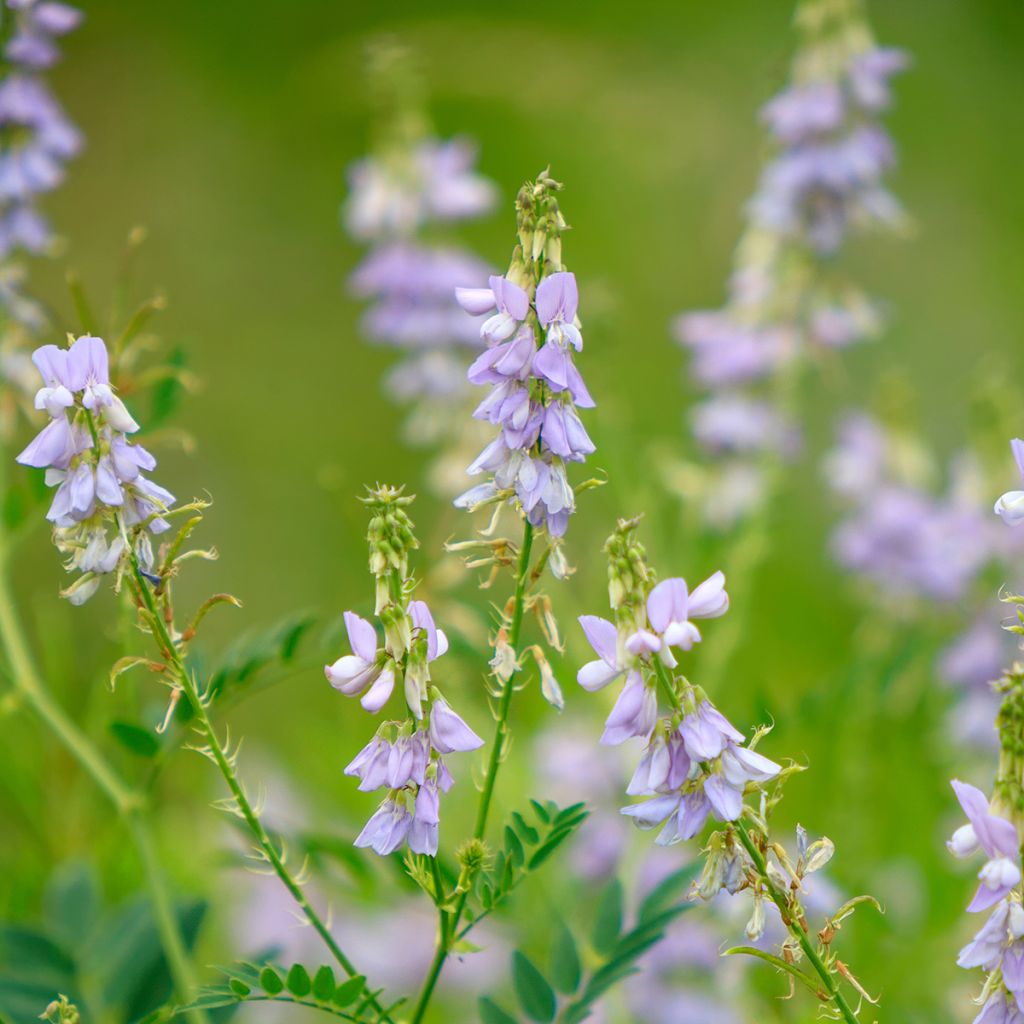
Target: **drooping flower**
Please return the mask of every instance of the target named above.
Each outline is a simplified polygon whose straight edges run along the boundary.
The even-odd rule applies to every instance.
[[[482,746],[484,742],[449,705],[443,698],[438,697],[433,702],[430,714],[429,731],[431,743],[434,749],[443,754],[472,751]]]
[[[1016,827],[1006,819],[991,813],[988,800],[978,787],[953,779],[952,786],[969,822],[957,830],[947,845],[956,857],[967,857],[981,849],[986,854],[987,860],[978,875],[980,884],[968,908],[969,913],[985,910],[1000,902],[1021,880],[1020,844]]]
[[[647,602],[648,617],[653,630],[662,637],[666,645],[688,650],[702,638],[699,630],[689,619],[694,618],[713,618],[723,616],[729,607],[729,599],[725,589],[725,576],[720,570],[698,585],[692,593],[688,592],[686,581],[681,578],[673,578],[662,581],[653,588]]]

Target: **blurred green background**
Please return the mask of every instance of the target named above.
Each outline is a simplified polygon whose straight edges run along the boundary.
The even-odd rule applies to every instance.
[[[649,512],[643,538],[662,572],[698,579],[730,558],[682,532],[682,508],[665,490],[662,454],[685,451],[686,361],[666,330],[676,311],[717,306],[762,152],[756,109],[784,82],[794,43],[790,3],[760,0],[561,4],[503,8],[451,2],[142,3],[86,2],[87,23],[70,38],[53,82],[89,147],[47,207],[68,242],[65,259],[32,268],[37,291],[62,296],[64,266],[77,268],[93,296],[107,295],[127,230],[139,223],[150,229],[136,281],[170,297],[158,329],[205,383],[177,416],[197,442],[194,454],[163,451],[158,479],[181,497],[209,492],[216,501],[202,530],[221,560],[194,568],[180,592],[183,606],[219,589],[238,594],[246,608],[212,615],[202,643],[210,651],[301,608],[329,615],[368,603],[363,510],[353,498],[367,480],[406,481],[416,491],[425,566],[447,536],[469,527],[421,487],[426,456],[399,444],[401,415],[379,391],[392,354],[363,344],[344,280],[360,255],[338,226],[344,167],[365,151],[369,127],[362,52],[374,35],[394,32],[421,55],[438,133],[478,139],[481,170],[499,184],[504,204],[461,237],[496,266],[508,259],[515,188],[547,164],[565,185],[566,261],[579,277],[588,338],[582,366],[599,407],[587,420],[610,485],[583,498],[568,539],[579,574],[552,594],[571,641],[562,671],[569,719],[584,719],[596,742],[603,705],[571,682],[584,652],[571,617],[607,607],[600,545],[618,515]],[[894,0],[868,5],[879,41],[909,49],[915,65],[898,83],[890,126],[901,156],[893,184],[917,223],[912,238],[858,240],[848,260],[858,278],[890,308],[886,336],[849,354],[810,396],[807,455],[792,471],[770,525],[770,554],[753,580],[732,581],[746,616],[741,645],[715,696],[743,727],[771,714],[777,726],[765,750],[810,761],[811,771],[792,783],[781,818],[836,840],[831,878],[845,893],[875,892],[888,908],[881,921],[863,912],[844,930],[842,956],[884,1001],[879,1020],[909,1022],[968,1020],[971,977],[952,966],[966,933],[970,876],[947,857],[943,839],[958,818],[947,783],[953,773],[986,784],[992,768],[948,744],[943,720],[951,697],[931,680],[934,647],[965,622],[947,612],[922,631],[890,629],[860,601],[825,553],[834,513],[818,472],[837,407],[871,402],[881,381],[896,373],[914,384],[908,415],[943,457],[963,443],[975,384],[1020,379],[1022,312],[1024,11],[1016,0]],[[90,786],[26,713],[13,709],[0,727],[12,766],[0,791],[2,910],[31,920],[53,863],[92,858],[115,898],[138,885],[132,852]],[[314,664],[233,711],[231,733],[246,736],[242,774],[280,780],[319,830],[347,837],[374,805],[339,772],[367,736],[367,719],[330,690]],[[18,560],[18,595],[60,699],[101,736],[113,699],[96,667],[113,644],[109,595],[73,611],[54,600],[61,570],[41,529]],[[179,754],[163,782],[161,838],[176,885],[186,894],[208,894],[227,834],[210,803],[220,782],[201,758]],[[201,941],[202,964],[239,955],[229,907],[216,900]],[[479,676],[483,655],[458,667],[459,699],[478,728],[488,725]],[[812,1021],[814,1007],[772,1000],[779,982],[754,974],[766,994],[757,1020]],[[524,742],[499,786],[505,808],[530,786]],[[533,686],[515,712],[520,725],[550,721]],[[124,681],[144,705],[160,696],[146,677]]]

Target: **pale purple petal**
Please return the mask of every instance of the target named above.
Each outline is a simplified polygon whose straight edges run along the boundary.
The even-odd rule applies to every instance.
[[[344,619],[351,648],[364,662],[371,663],[375,660],[377,651],[377,635],[375,629],[369,622],[353,612],[347,610],[344,614]]]

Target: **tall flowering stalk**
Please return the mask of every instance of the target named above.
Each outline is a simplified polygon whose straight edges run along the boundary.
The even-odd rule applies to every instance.
[[[986,978],[976,1002],[981,1006],[973,1024],[1023,1024],[1024,1016],[1024,888],[1022,884],[1021,844],[1024,833],[1024,666],[1016,661],[992,686],[1002,700],[996,723],[1000,752],[997,772],[991,798],[974,786],[956,779],[951,785],[969,822],[956,830],[947,845],[954,857],[971,858],[982,852],[985,861],[978,875],[979,885],[967,909],[971,913],[989,913],[979,932],[960,952],[957,964],[966,969],[982,968]],[[1011,527],[1021,524],[1022,491],[1006,492],[997,500],[994,511]],[[1024,596],[1011,594],[1002,599],[1016,607],[1016,622],[1005,627],[1012,633],[1024,636]],[[1024,479],[1024,441],[1016,438],[1010,443],[1018,470]]]
[[[770,819],[787,779],[801,768],[792,763],[784,768],[755,749],[770,730],[762,726],[748,740],[716,707],[706,692],[679,672],[679,661],[703,636],[694,620],[724,616],[730,607],[723,574],[717,572],[691,591],[681,577],[656,582],[636,535],[637,520],[621,520],[606,545],[609,562],[609,592],[614,621],[586,614],[579,622],[598,658],[579,669],[578,683],[591,692],[622,681],[622,688],[604,727],[601,744],[614,745],[638,738],[645,751],[625,792],[647,798],[622,809],[643,830],[661,829],[656,842],[666,847],[704,834],[709,819],[721,824],[704,839],[705,861],[693,894],[708,901],[722,892],[750,892],[753,904],[745,935],[755,942],[765,931],[767,906],[774,906],[788,934],[778,956],[752,948],[731,949],[763,958],[810,990],[838,1018],[851,1024],[860,1018],[847,997],[847,985],[865,999],[868,994],[831,948],[842,921],[869,896],[853,899],[827,918],[816,934],[812,929],[801,897],[806,876],[826,865],[835,849],[826,837],[809,843],[806,831],[798,829],[795,862],[771,832]]]
[[[487,348],[468,370],[469,380],[490,390],[473,415],[496,426],[498,434],[471,465],[468,473],[488,477],[455,500],[459,508],[494,507],[494,520],[482,539],[452,544],[449,549],[471,552],[468,565],[491,568],[491,581],[502,568],[512,569],[515,590],[501,611],[494,637],[491,693],[496,724],[482,784],[473,837],[459,851],[464,878],[453,892],[436,891],[440,927],[435,956],[412,1016],[413,1024],[422,1022],[449,954],[470,926],[459,927],[468,909],[473,879],[486,859],[484,842],[497,779],[510,739],[509,717],[516,679],[528,652],[521,642],[526,612],[536,613],[549,644],[561,644],[547,599],[535,589],[548,566],[558,579],[569,574],[561,543],[575,506],[575,493],[567,478],[567,463],[581,462],[595,449],[578,418],[577,408],[594,406],[573,359],[584,345],[577,315],[578,291],[575,276],[562,265],[561,233],[567,228],[556,198],[562,186],[545,171],[534,182],[524,185],[516,199],[518,241],[505,276],[491,276],[488,288],[459,288],[456,294],[460,305],[473,317],[489,314],[479,329]],[[529,648],[538,668],[544,697],[560,709],[562,694],[541,647]],[[510,507],[522,525],[521,543],[493,536],[504,507]],[[546,540],[546,545],[534,560],[535,540]]]
[[[711,462],[687,474],[695,483],[686,496],[714,530],[738,532],[731,549],[736,578],[748,579],[767,551],[769,526],[764,511],[779,486],[784,465],[798,453],[802,442],[797,410],[803,367],[833,357],[835,352],[880,332],[882,319],[877,304],[840,270],[836,259],[847,237],[867,229],[897,229],[905,222],[899,204],[885,187],[885,176],[894,163],[894,148],[879,119],[891,103],[890,78],[907,64],[904,53],[875,45],[860,0],[801,0],[795,18],[801,38],[787,87],[765,106],[761,116],[770,134],[771,154],[746,209],[747,224],[735,252],[726,303],[720,310],[685,313],[674,324],[675,337],[690,353],[690,373],[705,395],[690,413],[694,437]],[[709,677],[719,678],[740,634],[738,616],[709,660]]]
[[[415,582],[409,573],[408,553],[417,546],[406,509],[413,499],[397,489],[378,485],[364,500],[371,512],[369,540],[371,570],[376,580],[376,614],[383,636],[382,645],[373,624],[350,611],[344,617],[352,652],[324,668],[329,683],[348,697],[360,696],[363,709],[377,715],[387,704],[397,684],[404,696],[405,718],[384,722],[344,772],[359,779],[359,790],[387,789],[387,796],[355,841],[356,847],[369,847],[383,857],[406,843],[413,853],[436,857],[438,846],[441,796],[455,783],[443,756],[477,749],[484,743],[454,711],[431,680],[431,663],[445,654],[449,645],[445,633],[437,627],[425,601],[413,599]]]
[[[434,482],[448,495],[457,488],[458,471],[454,466],[477,433],[464,415],[472,393],[465,379],[466,367],[481,343],[477,327],[462,314],[453,295],[457,285],[484,283],[490,270],[483,261],[448,238],[449,225],[478,217],[492,209],[496,196],[494,185],[474,170],[475,148],[467,138],[443,140],[433,134],[423,104],[423,89],[409,53],[395,43],[381,42],[370,51],[370,79],[376,103],[372,152],[349,168],[350,190],[343,217],[348,234],[370,250],[348,280],[352,293],[370,303],[362,320],[362,332],[370,342],[396,349],[402,356],[386,377],[385,387],[392,399],[411,407],[404,435],[416,445],[431,445],[440,449]]]
[[[95,593],[104,579],[113,580],[114,589],[127,594],[137,615],[139,628],[154,642],[154,656],[125,656],[112,668],[111,681],[133,667],[146,667],[167,685],[170,692],[165,729],[182,699],[189,705],[199,749],[220,771],[231,795],[220,806],[243,821],[255,841],[254,856],[281,880],[339,965],[352,978],[358,973],[304,893],[302,875],[291,872],[283,847],[268,834],[237,773],[237,751],[217,732],[209,713],[214,691],[202,684],[187,661],[189,646],[208,611],[220,603],[239,604],[230,594],[216,594],[205,600],[185,626],[178,627],[171,590],[184,564],[193,559],[214,557],[212,552],[185,548],[207,505],[197,500],[173,508],[173,496],[141,475],[156,464],[148,452],[127,440],[139,428],[110,384],[108,347],[101,338],[84,335],[65,350],[48,344],[32,354],[43,380],[35,405],[49,415],[49,423],[17,458],[23,464],[46,470],[48,484],[57,489],[47,518],[54,524],[54,544],[68,556],[66,568],[81,574],[63,594],[78,605]],[[193,986],[180,940],[178,949],[168,949],[183,998],[188,996]],[[391,1019],[368,990],[366,1000],[385,1022]],[[166,533],[172,538],[154,552],[151,537]],[[134,795],[119,788],[114,792],[131,807]],[[205,1018],[201,1007],[190,1011],[197,1022]],[[175,519],[185,519],[174,535],[170,533]],[[169,916],[170,905],[157,909]]]

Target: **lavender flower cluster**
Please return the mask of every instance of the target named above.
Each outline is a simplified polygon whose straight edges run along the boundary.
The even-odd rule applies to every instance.
[[[990,746],[994,735],[991,724],[997,704],[989,684],[998,676],[1011,645],[995,626],[1001,614],[981,588],[987,570],[994,565],[1005,567],[1019,547],[984,509],[984,485],[978,461],[966,452],[951,460],[945,492],[936,494],[930,483],[937,474],[927,451],[909,435],[889,428],[865,413],[850,413],[841,421],[836,445],[824,464],[830,490],[845,504],[845,512],[832,536],[832,549],[838,564],[870,587],[872,603],[881,603],[905,619],[927,608],[974,604],[974,621],[942,650],[936,667],[941,678],[963,692],[951,724],[958,739],[976,746]],[[997,503],[996,511],[1007,518],[1001,502],[1012,508],[1012,492]]]
[[[352,294],[370,302],[362,321],[363,334],[370,342],[396,348],[403,356],[387,375],[385,386],[391,397],[412,407],[404,433],[416,445],[437,444],[443,449],[459,447],[466,430],[462,412],[470,397],[464,369],[480,343],[477,326],[465,320],[454,299],[455,287],[467,283],[484,284],[491,269],[471,252],[438,237],[437,227],[482,216],[495,205],[496,187],[475,170],[476,149],[466,138],[442,140],[433,136],[421,107],[422,87],[412,69],[410,55],[401,49],[382,45],[371,54],[370,78],[387,100],[376,125],[379,137],[372,154],[356,162],[349,170],[349,193],[343,217],[350,237],[369,246],[369,252],[348,279]],[[450,494],[442,464],[439,482]]]
[[[583,689],[594,692],[625,676],[625,683],[606,722],[600,743],[613,746],[637,737],[646,743],[646,750],[625,792],[632,796],[648,796],[652,798],[622,810],[643,829],[665,826],[657,841],[661,846],[696,837],[712,813],[721,822],[735,821],[740,815],[747,782],[765,782],[777,776],[782,767],[755,751],[698,688],[687,686],[681,700],[666,673],[678,665],[673,649],[687,652],[702,638],[694,619],[721,617],[730,607],[723,574],[719,571],[690,591],[682,578],[669,578],[655,585],[643,603],[624,594],[618,624],[594,615],[581,616],[580,623],[598,659],[583,666],[576,677]],[[637,555],[635,540],[628,534],[632,524],[624,523],[609,543],[634,563],[627,571],[631,579],[642,580],[648,575]],[[669,698],[673,712],[666,718],[658,717],[659,684]]]
[[[436,625],[426,602],[410,599],[415,584],[409,577],[408,554],[417,544],[405,509],[413,499],[390,487],[377,487],[365,500],[372,512],[369,537],[371,570],[377,581],[376,615],[381,624],[385,642],[379,646],[377,632],[370,622],[349,610],[343,615],[352,653],[324,667],[330,685],[348,697],[360,697],[362,708],[375,715],[385,707],[397,683],[403,687],[408,717],[403,721],[384,721],[373,737],[345,769],[345,774],[358,778],[360,791],[389,790],[386,797],[354,842],[357,847],[369,847],[382,856],[392,853],[406,842],[413,852],[435,856],[438,846],[440,795],[449,791],[454,781],[442,757],[479,748],[483,743],[431,683],[431,665],[448,651],[447,637]]]
[[[653,576],[634,531],[638,520],[622,520],[608,541],[609,591],[616,622],[590,615],[579,620],[598,659],[583,666],[577,675],[580,685],[593,692],[624,676],[624,686],[606,722],[601,744],[618,744],[637,737],[646,743],[645,751],[627,787],[627,795],[648,797],[621,810],[643,830],[662,828],[655,843],[665,847],[700,835],[711,817],[726,826],[706,839],[704,867],[692,890],[694,896],[710,901],[720,893],[751,892],[754,906],[745,931],[752,943],[762,940],[767,925],[766,904],[774,904],[789,935],[782,944],[789,965],[807,957],[817,974],[811,988],[824,979],[821,997],[845,1020],[857,1019],[832,975],[838,970],[828,950],[838,922],[868,896],[841,907],[818,934],[819,950],[814,950],[800,895],[809,875],[827,865],[835,849],[826,837],[810,842],[806,830],[798,827],[795,859],[768,834],[768,816],[781,795],[781,784],[798,767],[784,767],[755,749],[768,729],[759,729],[749,741],[715,706],[703,690],[677,673],[676,651],[689,652],[702,636],[693,619],[720,617],[730,606],[723,575],[717,572],[691,591],[682,578],[671,578],[652,586]],[[862,996],[865,991],[845,966],[839,973]],[[667,704],[667,715],[659,714],[659,693]]]
[[[7,72],[0,81],[0,218],[0,260],[20,248],[35,253],[43,251],[52,241],[52,229],[35,204],[37,196],[55,189],[63,180],[65,163],[81,149],[81,138],[48,88],[41,74],[60,58],[55,39],[74,29],[82,21],[79,10],[54,0],[5,0],[4,5],[15,25],[4,46],[3,57]]]
[[[999,763],[991,801],[975,786],[953,779],[952,786],[969,823],[958,828],[947,845],[953,855],[962,859],[983,851],[986,860],[978,874],[979,885],[967,909],[969,913],[991,912],[980,930],[960,952],[957,964],[966,969],[982,968],[987,974],[977,1002],[981,1007],[973,1024],[1024,1024],[1024,890],[1022,886],[1021,837],[1024,824],[1024,667],[1017,662],[992,685],[1002,701],[996,721],[1000,747]],[[1024,522],[1020,510],[1022,491],[1009,491],[996,501],[994,511],[1011,527]],[[1003,599],[1017,606],[1016,624],[1005,627],[1015,635],[1024,634],[1023,597],[1012,595]],[[1010,443],[1019,473],[1024,479],[1024,442],[1016,438]]]
[[[765,106],[762,115],[777,151],[764,169],[748,209],[748,225],[737,249],[727,304],[719,310],[683,314],[674,325],[675,336],[691,353],[691,374],[708,395],[691,411],[693,435],[707,452],[726,458],[717,469],[710,509],[726,525],[745,516],[761,499],[766,481],[757,457],[767,452],[788,459],[800,448],[800,432],[788,407],[798,360],[811,349],[840,349],[879,331],[880,317],[875,304],[849,281],[840,281],[831,267],[827,276],[819,270],[820,261],[832,257],[850,231],[876,224],[893,227],[903,220],[899,206],[882,182],[894,159],[892,143],[877,119],[891,104],[890,78],[907,64],[902,52],[874,46],[855,5],[811,4],[803,12],[807,38],[796,58],[792,84]],[[714,492],[722,492],[726,500],[714,500]]]
[[[572,357],[583,349],[583,340],[578,317],[578,290],[575,274],[562,269],[560,235],[565,225],[552,194],[561,187],[542,174],[536,185],[524,187],[518,199],[520,241],[506,276],[491,276],[488,288],[459,288],[455,294],[461,307],[474,316],[491,313],[479,329],[487,347],[468,370],[469,381],[492,388],[472,415],[499,428],[499,434],[468,468],[469,475],[489,474],[490,479],[464,493],[455,501],[458,507],[472,508],[506,498],[515,499],[532,526],[545,527],[554,538],[564,535],[576,498],[566,474],[566,462],[581,462],[596,449],[579,417],[577,408],[593,408],[595,404]],[[538,336],[542,330],[545,338],[538,348]]]
[[[54,543],[67,557],[66,570],[82,574],[61,594],[78,606],[95,593],[104,575],[119,571],[133,542],[134,554],[144,571],[152,567],[153,555],[149,535],[166,531],[170,525],[164,517],[175,499],[170,493],[143,474],[155,468],[156,460],[146,449],[128,440],[140,428],[110,384],[108,353],[103,339],[82,335],[67,349],[44,344],[31,357],[44,383],[35,396],[35,407],[50,416],[49,423],[16,458],[23,465],[46,470],[46,484],[57,489],[46,517],[54,525]]]

